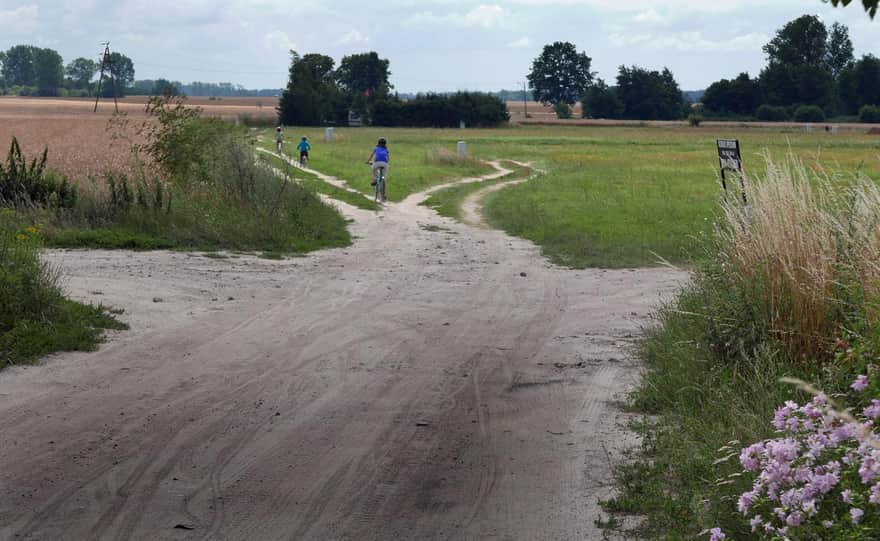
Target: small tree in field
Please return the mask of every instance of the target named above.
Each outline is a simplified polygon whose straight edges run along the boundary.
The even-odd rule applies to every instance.
[[[556,42],[545,46],[541,55],[533,61],[531,72],[527,77],[532,88],[535,100],[545,104],[574,103],[583,95],[593,80],[594,73],[590,71],[591,59],[584,52],[578,53],[574,44],[567,42]]]

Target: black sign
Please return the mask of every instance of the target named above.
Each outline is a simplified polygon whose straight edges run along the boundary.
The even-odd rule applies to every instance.
[[[742,162],[740,150],[739,141],[735,140],[719,139],[717,142],[717,146],[722,176],[724,175],[724,171],[730,171],[742,173]]]

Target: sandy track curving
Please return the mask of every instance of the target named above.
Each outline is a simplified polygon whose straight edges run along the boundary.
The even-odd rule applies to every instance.
[[[0,539],[357,539],[596,539],[597,498],[610,494],[609,459],[626,441],[615,402],[637,377],[638,365],[626,353],[651,307],[685,276],[666,268],[568,271],[546,263],[534,245],[496,231],[454,223],[417,204],[426,197],[421,193],[374,213],[339,205],[354,221],[355,245],[278,262],[246,257],[218,259],[168,252],[51,251],[47,256],[67,272],[67,290],[76,298],[122,307],[133,330],[115,335],[96,353],[55,355],[40,366],[12,368],[0,374]]]

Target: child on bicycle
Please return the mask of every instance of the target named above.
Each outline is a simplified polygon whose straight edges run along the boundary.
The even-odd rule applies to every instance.
[[[372,187],[376,185],[376,175],[379,169],[383,169],[384,176],[387,180],[388,165],[390,157],[390,153],[387,147],[387,143],[385,138],[379,138],[377,145],[372,152],[367,162],[367,163],[372,165],[373,180],[371,183]]]
[[[300,143],[296,146],[300,153],[300,164],[303,165],[307,162],[309,155],[310,145],[306,136],[302,136]]]
[[[278,126],[275,131],[276,147],[279,152],[282,150],[283,136],[282,127]]]

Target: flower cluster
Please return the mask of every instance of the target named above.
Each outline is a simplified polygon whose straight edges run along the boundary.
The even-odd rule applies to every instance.
[[[779,434],[777,438],[759,442],[742,449],[739,459],[747,474],[754,476],[752,489],[740,495],[736,508],[749,520],[753,534],[759,537],[771,539],[880,539],[880,437],[875,424],[880,416],[880,400],[861,400],[867,405],[857,412],[843,411],[820,393],[804,406],[790,401],[776,411],[772,424]],[[855,393],[863,393],[870,383],[869,375],[861,375],[850,385]],[[715,529],[711,533],[711,540],[723,539],[721,530]]]

